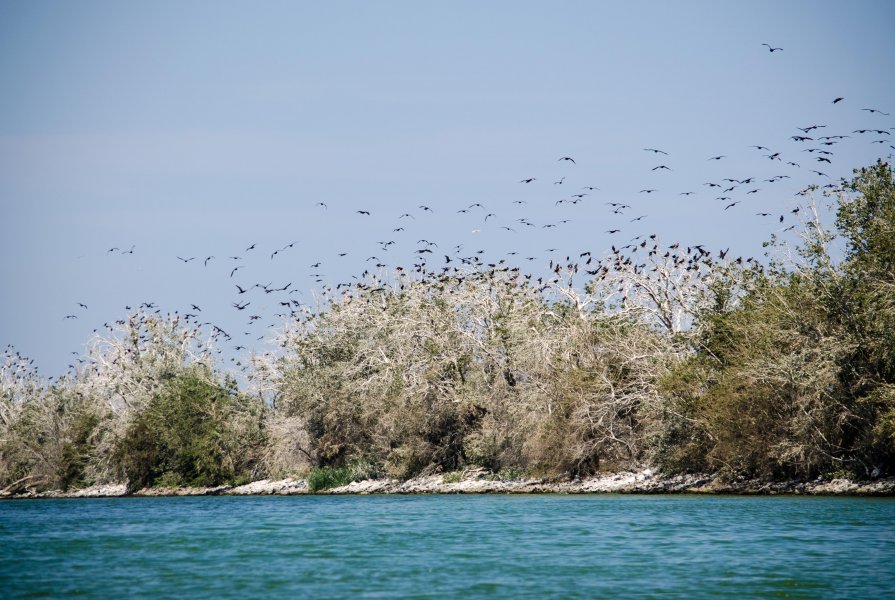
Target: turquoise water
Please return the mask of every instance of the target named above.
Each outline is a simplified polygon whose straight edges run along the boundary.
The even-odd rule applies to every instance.
[[[231,497],[85,499],[0,502],[0,597],[180,597],[184,596],[326,598],[383,597],[581,598],[644,597],[895,597],[895,499],[746,497],[633,496],[549,496]]]

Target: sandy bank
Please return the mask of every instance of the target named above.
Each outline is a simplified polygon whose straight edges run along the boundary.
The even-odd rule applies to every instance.
[[[696,494],[787,495],[838,495],[895,496],[895,477],[870,481],[852,481],[844,479],[804,481],[770,482],[754,480],[723,482],[710,475],[682,475],[670,477],[658,475],[649,470],[608,474],[572,481],[557,481],[542,479],[501,480],[486,470],[471,469],[461,473],[423,476],[404,481],[394,479],[364,480],[318,493],[332,495],[407,494],[516,494],[549,493],[574,494],[609,493],[644,494],[683,493]],[[222,486],[203,488],[151,488],[138,491],[132,496],[143,497],[172,496],[228,496],[303,495],[309,493],[306,480],[285,479],[281,480],[262,480],[239,486]],[[27,492],[2,496],[6,498],[96,498],[125,496],[126,488],[124,484],[98,486],[72,491]]]

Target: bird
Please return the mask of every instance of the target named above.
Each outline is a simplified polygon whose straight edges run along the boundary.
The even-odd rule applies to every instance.
[[[254,243],[247,248],[246,248],[245,252],[247,252],[251,250],[255,249],[256,245],[255,243]]]
[[[525,183],[527,184],[532,182],[536,180],[536,178],[532,178],[529,178],[521,180],[520,183]]]
[[[843,99],[844,101],[844,97],[837,97],[831,102],[834,104],[841,102]]]
[[[85,303],[79,302],[78,301],[78,306],[84,308],[84,309],[88,309],[87,305]]]
[[[177,256],[177,258],[185,263],[187,263],[193,260],[195,260],[196,257],[184,258]]]
[[[657,191],[659,190],[653,189],[643,189],[638,192],[640,193],[645,193],[649,194]]]
[[[209,256],[205,258],[204,262],[204,266],[208,267],[207,266],[208,262],[216,257],[213,256]]]
[[[564,176],[560,178],[560,180],[554,182],[554,184],[562,184],[564,180],[566,177]]]
[[[644,151],[649,151],[658,154],[668,155],[668,153],[662,150],[651,148],[644,148]]]
[[[663,169],[671,171],[673,169],[671,169],[665,165],[660,165],[650,169],[653,171],[660,170],[658,169]]]
[[[763,42],[762,46],[767,46],[770,52],[772,53],[776,51],[781,51],[784,49],[780,47],[773,47],[769,44]]]
[[[572,158],[568,156],[563,156],[558,159],[558,161],[568,161],[574,163],[572,164],[576,164],[575,160]]]
[[[715,160],[717,161],[722,159],[726,157],[725,155],[717,155],[719,156],[714,156],[709,158],[708,160]]]
[[[316,206],[320,206],[324,208],[324,209],[328,209],[328,205],[326,203],[322,202],[319,202],[314,205]]]
[[[369,216],[371,212],[367,211],[361,210],[357,210],[356,213]]]
[[[870,112],[871,114],[875,113],[879,113],[885,116],[890,116],[890,113],[887,113],[877,109],[869,108],[863,108],[860,110]]]

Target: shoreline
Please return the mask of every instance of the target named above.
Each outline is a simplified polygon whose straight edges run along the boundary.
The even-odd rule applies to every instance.
[[[731,495],[846,496],[887,497],[895,496],[895,477],[868,481],[853,481],[845,479],[773,482],[758,480],[721,482],[713,475],[680,475],[668,477],[655,474],[650,470],[606,474],[575,481],[557,481],[545,479],[527,479],[501,480],[483,469],[473,469],[452,475],[450,483],[443,474],[420,476],[408,480],[386,479],[356,481],[347,485],[311,493],[305,479],[261,480],[239,486],[160,488],[146,488],[127,495],[125,484],[107,484],[64,492],[60,490],[0,494],[0,499],[105,498],[120,497],[314,495],[401,495],[434,494],[653,494]]]

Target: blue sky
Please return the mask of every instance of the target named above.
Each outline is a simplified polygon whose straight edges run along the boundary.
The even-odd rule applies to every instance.
[[[589,250],[597,254],[645,233],[757,257],[763,240],[784,227],[756,212],[789,213],[800,187],[819,180],[812,168],[836,178],[893,151],[876,136],[852,134],[854,129],[895,127],[895,118],[860,110],[869,107],[895,114],[894,4],[887,2],[679,2],[458,2],[446,3],[150,2],[0,2],[0,251],[0,341],[34,358],[46,374],[59,374],[95,329],[126,314],[125,306],[151,300],[166,312],[201,306],[203,317],[235,333],[236,342],[261,350],[279,299],[255,289],[237,298],[235,285],[292,283],[293,297],[311,302],[313,289],[351,279],[378,261],[393,266],[412,263],[421,238],[439,243],[438,254],[467,256],[481,249],[491,261],[505,258],[539,273],[551,258]],[[831,164],[819,163],[790,137],[811,124],[828,125],[814,135],[850,135],[832,148]],[[707,181],[756,177],[755,195],[742,186],[731,195],[741,203],[726,211]],[[265,318],[251,325],[231,304],[239,299]],[[555,203],[596,185],[578,205]],[[612,214],[606,201],[632,205],[623,215]],[[776,161],[751,145],[768,146],[785,160]],[[771,184],[760,181],[782,173],[791,177]],[[134,246],[134,254],[106,252]],[[668,156],[643,151],[648,147],[663,149]],[[377,242],[396,240],[385,252]],[[784,49],[770,54],[764,42]]]

